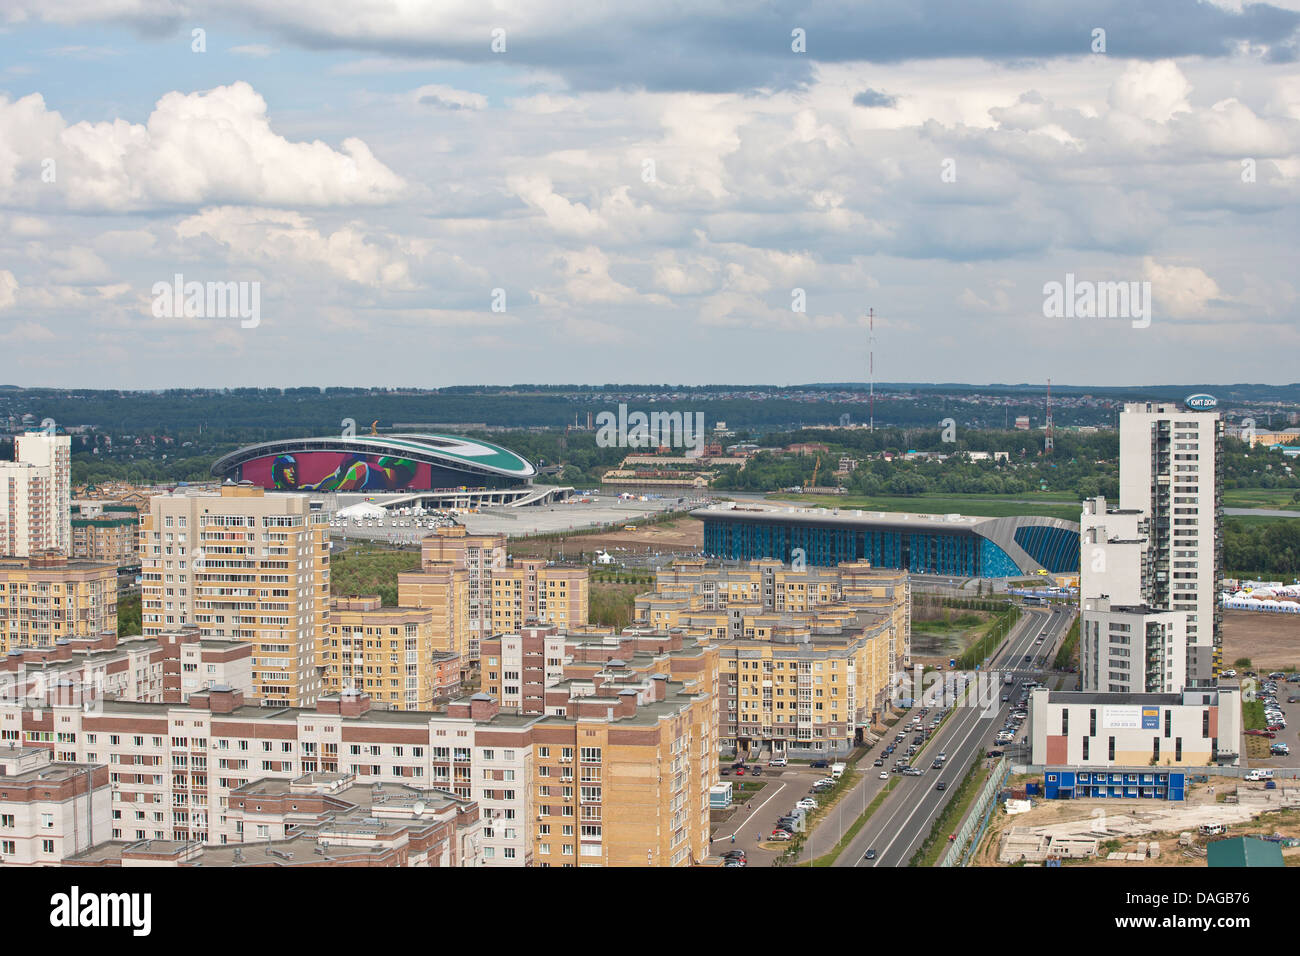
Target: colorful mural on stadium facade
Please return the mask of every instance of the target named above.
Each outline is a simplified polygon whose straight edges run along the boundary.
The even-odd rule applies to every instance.
[[[430,465],[399,457],[330,452],[307,452],[258,458],[243,464],[241,477],[267,489],[329,492],[422,490],[430,487]]]

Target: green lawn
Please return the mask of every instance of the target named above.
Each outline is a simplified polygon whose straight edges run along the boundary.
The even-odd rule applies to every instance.
[[[1258,508],[1288,510],[1300,512],[1300,502],[1293,501],[1296,489],[1284,489],[1240,488],[1224,490],[1223,503],[1225,507],[1242,508]]]

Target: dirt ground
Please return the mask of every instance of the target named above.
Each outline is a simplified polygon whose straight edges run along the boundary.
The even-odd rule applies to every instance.
[[[647,527],[634,520],[628,523],[639,525],[636,531],[617,530],[598,534],[573,536],[562,540],[520,541],[511,545],[510,552],[520,554],[546,554],[552,550],[574,552],[580,550],[591,553],[597,550],[609,550],[616,554],[619,548],[632,553],[663,552],[699,552],[703,546],[703,523],[697,518],[685,517],[675,521]]]
[[[1281,614],[1236,610],[1225,610],[1223,620],[1223,666],[1231,668],[1237,658],[1248,657],[1252,662],[1252,669],[1262,672],[1300,666],[1300,615]]]
[[[996,810],[971,865],[976,866],[1006,866],[997,860],[1000,838],[1005,829],[1015,826],[1038,826],[1079,818],[1093,807],[1114,808],[1117,801],[1097,800],[1051,801],[1036,799],[1034,808],[1028,813],[1010,817]],[[1129,839],[1119,839],[1119,846],[1108,848],[1105,853],[1115,850],[1126,853],[1137,852],[1139,842],[1160,843],[1161,856],[1138,863],[1120,860],[1090,859],[1064,861],[1067,866],[1109,867],[1206,867],[1206,858],[1198,853],[1189,856],[1178,843],[1181,830],[1151,833]],[[1261,837],[1275,833],[1300,838],[1300,810],[1290,809],[1285,811],[1263,813],[1248,822],[1227,825],[1226,837],[1249,836]],[[1211,790],[1222,791],[1227,784],[1224,779],[1212,784],[1195,784],[1189,789],[1188,804],[1214,803],[1215,797]],[[1283,856],[1289,866],[1300,864],[1300,847],[1282,848]],[[1203,851],[1208,841],[1193,830],[1194,846]],[[1031,775],[1013,778],[1013,782],[1039,779]]]

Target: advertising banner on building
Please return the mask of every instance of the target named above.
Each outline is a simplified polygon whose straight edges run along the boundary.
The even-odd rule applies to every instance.
[[[1138,729],[1141,725],[1141,708],[1137,706],[1108,706],[1103,708],[1103,728],[1122,730],[1129,729]]]
[[[1144,706],[1141,710],[1141,727],[1145,730],[1158,730],[1160,726],[1160,711],[1158,707],[1148,707]]]

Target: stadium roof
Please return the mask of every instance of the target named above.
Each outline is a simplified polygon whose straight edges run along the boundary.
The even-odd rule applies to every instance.
[[[385,435],[327,436],[275,440],[244,447],[222,457],[213,464],[211,470],[214,476],[224,476],[246,462],[269,455],[315,452],[347,452],[375,455],[398,456],[435,465],[448,466],[523,480],[534,477],[538,472],[532,464],[514,452],[489,442],[457,436],[430,434],[389,434]]]

